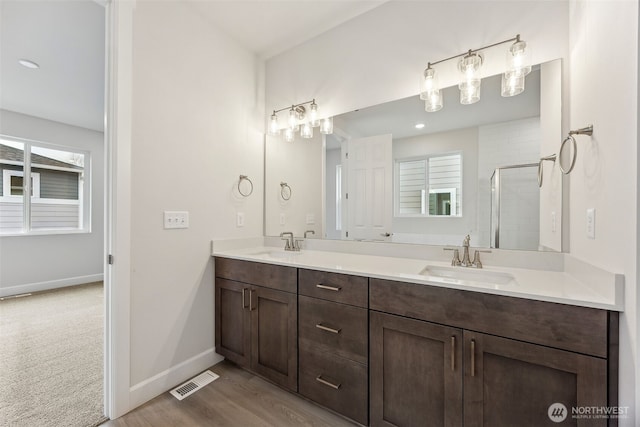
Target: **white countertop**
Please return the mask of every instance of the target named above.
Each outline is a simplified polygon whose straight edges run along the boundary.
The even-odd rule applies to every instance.
[[[356,275],[389,280],[472,291],[572,305],[617,311],[623,311],[623,275],[608,273],[584,263],[574,260],[566,263],[565,271],[551,271],[517,268],[486,266],[481,270],[470,267],[452,267],[447,262],[410,258],[405,258],[312,250],[303,250],[299,252],[285,252],[282,248],[265,246],[237,247],[233,245],[213,245],[212,255],[229,258],[301,268]],[[420,274],[426,267],[444,273],[432,275]],[[450,272],[463,274],[463,278],[455,277],[446,277]],[[493,281],[493,277],[504,283],[498,285]],[[473,278],[478,274],[479,280]]]

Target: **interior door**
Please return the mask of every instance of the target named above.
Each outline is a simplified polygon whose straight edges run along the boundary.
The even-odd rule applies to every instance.
[[[381,135],[350,140],[348,144],[348,171],[347,200],[349,205],[348,212],[348,238],[359,240],[376,240],[389,241],[392,233],[392,215],[393,209],[392,186],[392,134]]]

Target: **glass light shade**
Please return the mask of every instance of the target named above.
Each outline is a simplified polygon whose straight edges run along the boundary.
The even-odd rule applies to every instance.
[[[443,99],[442,94],[440,90],[436,91],[429,92],[429,97],[425,101],[425,111],[430,112],[434,112],[438,111],[443,108]]]
[[[310,106],[309,115],[309,119],[311,126],[315,127],[319,126],[320,123],[318,117],[318,107],[314,100]]]
[[[320,132],[323,134],[332,134],[333,132],[333,120],[332,116],[327,118],[323,119],[320,124]]]
[[[280,130],[279,128],[277,115],[275,113],[271,115],[268,130],[268,134],[274,136],[276,136],[280,134]]]
[[[424,72],[421,82],[420,98],[423,100],[428,100],[431,96],[432,92],[439,92],[440,90],[437,77],[435,70],[429,67]]]
[[[290,128],[286,128],[284,132],[284,140],[287,142],[293,142],[295,138],[295,130],[294,130]]]
[[[472,84],[459,84],[460,92],[460,103],[464,105],[472,104],[478,102],[480,99],[481,86]]]
[[[307,122],[302,125],[300,133],[302,138],[309,139],[313,137],[313,127],[311,123],[312,122]]]
[[[481,85],[480,72],[480,68],[482,64],[482,58],[479,54],[471,53],[461,59],[458,64],[459,71],[461,72],[461,80],[459,84],[460,94],[460,102],[465,105],[472,104],[480,100],[480,89]]]
[[[289,129],[296,129],[298,125],[297,114],[293,107],[289,110],[289,116],[287,124]]]
[[[531,72],[531,55],[530,48],[528,48],[526,42],[522,41],[516,41],[509,49],[507,53],[507,70],[516,72],[520,72],[525,76]]]
[[[514,71],[506,71],[502,76],[501,95],[504,97],[508,97],[517,95],[523,92],[525,88],[525,76],[522,72]]]

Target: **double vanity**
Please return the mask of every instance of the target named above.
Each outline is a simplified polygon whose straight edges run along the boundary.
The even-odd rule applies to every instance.
[[[485,260],[485,268],[451,267],[447,261],[304,249],[298,253],[268,246],[214,245],[215,269],[215,351],[240,366],[363,425],[382,426],[476,426],[555,425],[548,409],[555,403],[563,403],[568,413],[563,425],[616,425],[615,419],[589,418],[571,412],[576,408],[617,406],[618,372],[618,316],[622,306],[620,276],[594,270],[588,275],[599,279],[601,286],[584,276],[586,270],[574,260],[563,259],[564,271],[493,267]]]

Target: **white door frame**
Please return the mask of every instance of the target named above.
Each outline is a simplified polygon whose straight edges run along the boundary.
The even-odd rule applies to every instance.
[[[130,403],[130,298],[131,186],[131,121],[133,13],[136,0],[106,0],[105,5],[106,18],[105,111],[105,169],[106,173],[105,210],[105,287],[104,404],[105,415],[113,420],[131,410]],[[113,255],[113,265],[107,262],[107,255]]]

